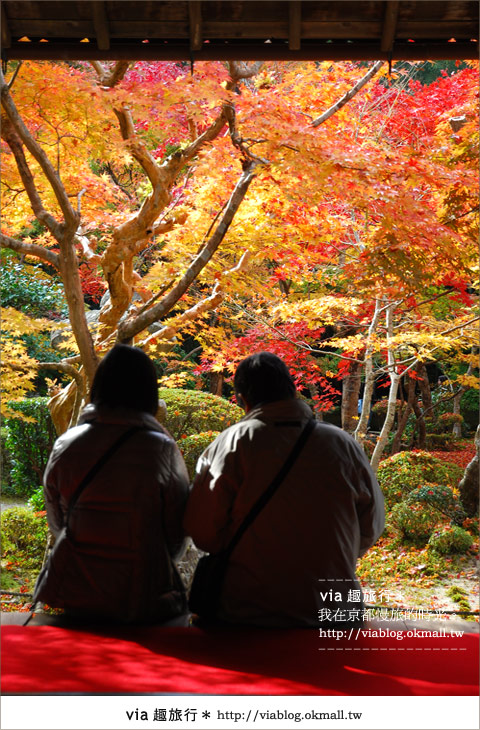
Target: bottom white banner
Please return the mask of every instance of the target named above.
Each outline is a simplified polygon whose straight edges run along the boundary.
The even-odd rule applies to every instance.
[[[130,728],[192,730],[256,730],[291,730],[297,728],[349,730],[356,728],[391,730],[453,730],[459,728],[466,730],[479,727],[479,710],[477,697],[381,696],[358,697],[336,696],[260,696],[178,695],[89,696],[78,695],[58,696],[7,696],[2,698],[1,729],[9,730],[121,730]]]

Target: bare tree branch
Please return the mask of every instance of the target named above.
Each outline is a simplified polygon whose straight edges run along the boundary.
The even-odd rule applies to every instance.
[[[7,248],[23,255],[28,255],[33,256],[53,266],[58,270],[60,269],[59,255],[37,244],[29,243],[21,241],[0,233],[0,244],[3,248]]]
[[[239,81],[243,79],[251,78],[257,74],[264,62],[248,62],[230,61],[228,64],[230,76],[235,84]]]
[[[44,151],[32,136],[23,121],[14,103],[3,75],[0,69],[0,89],[2,105],[15,130],[22,142],[38,163],[50,184],[64,216],[64,222],[65,232],[70,234],[74,232],[78,225],[78,217],[70,202],[60,178]]]
[[[105,68],[99,61],[92,61],[90,62],[97,74],[98,82],[101,86],[113,88],[119,81],[123,79],[129,67],[130,63],[129,61],[117,61],[113,67],[109,69]]]
[[[11,78],[9,82],[8,83],[8,89],[10,90],[12,87],[23,63],[23,61],[19,61],[19,62],[13,73]]]
[[[34,179],[27,162],[25,156],[22,142],[14,126],[8,117],[2,114],[2,137],[7,143],[15,158],[18,170],[33,211],[38,220],[47,227],[54,237],[58,240],[62,234],[61,226],[54,216],[49,213],[44,207],[41,199],[36,187]]]
[[[222,273],[220,280],[215,285],[210,296],[202,300],[186,311],[172,320],[158,332],[152,334],[140,343],[141,347],[151,341],[158,340],[171,340],[183,325],[198,318],[204,312],[216,309],[223,300],[225,296],[224,287],[224,282],[234,274],[238,273],[244,270],[249,259],[250,254],[248,250],[244,252],[236,266],[229,270]]]
[[[133,317],[120,324],[118,332],[118,341],[126,342],[154,322],[160,319],[167,314],[196,278],[200,272],[208,263],[220,245],[255,175],[256,162],[250,162],[246,167],[231,195],[229,202],[214,232],[201,251],[196,257],[183,276],[164,298],[150,309],[142,314]]]
[[[363,87],[380,69],[384,62],[382,61],[377,61],[372,67],[344,96],[321,115],[312,122],[312,126],[316,127],[320,125],[333,115],[358,93]]]

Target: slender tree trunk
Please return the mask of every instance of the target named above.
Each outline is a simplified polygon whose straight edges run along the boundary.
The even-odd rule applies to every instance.
[[[79,350],[89,390],[98,365],[98,358],[94,346],[93,339],[88,327],[88,323],[85,314],[84,298],[81,286],[77,256],[73,242],[71,241],[62,247],[61,272],[69,313],[69,319]]]
[[[461,408],[461,400],[462,396],[465,392],[466,388],[461,388],[455,395],[453,401],[453,413],[460,416]],[[453,435],[457,438],[461,438],[462,432],[461,427],[461,423],[454,423],[452,430]]]
[[[431,390],[429,382],[427,370],[424,362],[419,361],[416,368],[419,378],[418,383],[421,395],[423,410],[424,413],[431,414],[432,408],[432,401]]]
[[[382,455],[388,440],[388,436],[394,423],[398,390],[401,377],[398,373],[395,361],[395,355],[393,349],[388,343],[393,334],[393,308],[396,304],[393,302],[386,307],[386,317],[388,364],[390,383],[387,411],[385,420],[374,450],[371,460],[371,465],[374,472],[377,471],[380,461]]]
[[[424,362],[420,361],[416,364],[415,369],[418,375],[418,385],[420,390],[422,405],[421,409],[415,398],[412,405],[417,421],[414,429],[418,431],[418,446],[421,450],[426,448],[426,428],[425,417],[431,417],[433,414],[433,406],[430,386],[427,371]]]
[[[361,382],[362,363],[351,362],[348,375],[344,379],[342,383],[342,399],[341,410],[342,428],[350,433],[354,431],[358,422],[358,405]]]
[[[415,426],[415,430],[418,430],[418,448],[424,450],[426,447],[426,429],[424,415],[416,399],[414,399],[413,406],[413,410],[415,414],[417,420]],[[413,445],[413,435],[412,439],[411,446]]]
[[[213,373],[213,371],[210,375],[210,392],[218,396],[222,396],[224,378],[222,373]]]
[[[413,404],[415,396],[416,387],[416,383],[415,379],[409,377],[407,387],[407,401],[400,417],[394,439],[392,443],[391,453],[394,454],[400,450],[401,440],[404,431],[410,414],[413,410]]]
[[[381,309],[381,300],[377,299],[375,305],[375,311],[368,331],[365,355],[365,382],[362,409],[357,427],[354,433],[354,439],[362,445],[366,436],[373,392],[374,384],[373,359],[372,355],[373,349],[371,340],[378,325]]]

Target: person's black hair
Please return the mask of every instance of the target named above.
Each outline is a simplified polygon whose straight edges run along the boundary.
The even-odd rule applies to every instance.
[[[114,346],[100,362],[93,380],[90,396],[90,401],[94,404],[100,406],[105,405],[112,408],[123,407],[156,415],[158,408],[158,388],[156,371],[152,361],[143,351],[138,348],[120,344]]]
[[[267,403],[279,400],[294,399],[296,395],[296,387],[285,363],[277,356],[268,352],[258,352],[246,358],[240,362],[235,373],[234,382],[235,394],[243,396],[251,408],[260,403]]]

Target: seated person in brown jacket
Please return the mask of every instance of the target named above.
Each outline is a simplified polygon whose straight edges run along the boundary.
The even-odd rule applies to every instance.
[[[158,388],[154,365],[140,349],[117,344],[102,360],[95,375],[91,391],[91,404],[84,409],[77,425],[58,438],[51,453],[44,477],[44,491],[49,527],[60,543],[54,546],[46,576],[41,577],[36,597],[50,605],[63,607],[71,615],[129,622],[153,622],[166,620],[184,612],[186,608],[184,587],[173,563],[185,544],[182,520],[189,489],[188,474],[180,451],[170,436],[155,418],[158,408]],[[69,505],[79,485],[92,467],[97,464],[119,438],[134,429],[85,486],[68,517],[69,539],[65,534]]]

